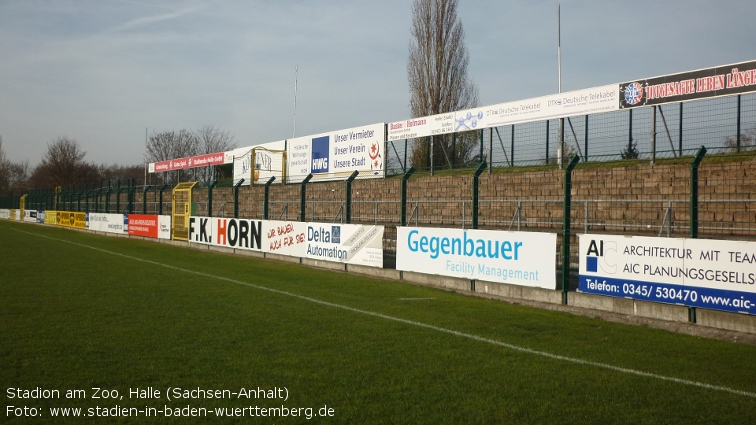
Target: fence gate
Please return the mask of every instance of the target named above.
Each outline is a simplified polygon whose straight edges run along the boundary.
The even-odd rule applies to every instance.
[[[183,182],[174,187],[172,194],[172,240],[179,240],[188,241],[189,225],[189,218],[191,214],[192,196],[192,189],[198,182]]]

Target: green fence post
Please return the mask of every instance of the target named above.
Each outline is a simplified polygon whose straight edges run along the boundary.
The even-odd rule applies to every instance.
[[[401,215],[400,220],[401,226],[407,226],[406,216],[407,194],[407,184],[410,177],[415,172],[415,168],[411,167],[402,177],[401,190]]]
[[[215,180],[209,185],[208,186],[208,192],[207,211],[208,217],[212,217],[213,196],[213,190],[216,186],[217,184],[217,180]]]
[[[127,213],[129,214],[133,214],[134,210],[135,199],[136,187],[136,183],[134,178],[132,178],[130,182],[130,184],[127,196],[128,204],[127,209]]]
[[[707,150],[704,146],[701,146],[691,164],[690,179],[690,238],[698,238],[698,188],[699,184],[698,177],[698,168]]]
[[[163,215],[163,194],[164,190],[168,188],[168,186],[169,185],[165,184],[160,188],[159,193],[160,198],[159,201],[159,215]]]
[[[116,214],[120,212],[120,197],[122,190],[120,179],[117,180],[116,201],[116,210],[115,212]]]
[[[112,192],[112,190],[111,186],[112,182],[108,180],[108,188],[106,192],[105,207],[105,213],[109,213],[110,211],[110,196]]]
[[[565,170],[564,193],[564,206],[562,252],[562,303],[567,305],[567,296],[569,288],[570,260],[570,239],[571,217],[571,200],[572,172],[580,160],[579,156],[574,155]]]
[[[146,215],[147,213],[147,194],[151,186],[145,185],[143,191],[143,203],[142,214]]]
[[[698,214],[699,204],[698,193],[699,183],[698,172],[699,166],[706,152],[706,148],[702,145],[696,154],[692,163],[691,162],[690,181],[690,237],[694,239],[698,238]],[[689,307],[689,322],[696,323],[696,307]]]
[[[269,193],[270,185],[274,182],[276,178],[275,176],[271,176],[271,177],[266,183],[264,189],[264,200],[263,219],[268,221],[269,217]]]
[[[474,173],[472,185],[472,229],[478,229],[479,203],[479,198],[478,194],[479,188],[479,176],[482,174],[486,167],[486,162],[482,161],[478,166]],[[463,225],[464,228],[464,222]]]
[[[301,183],[301,191],[300,214],[300,222],[306,222],[306,184],[312,179],[313,175],[311,172]]]
[[[234,185],[234,218],[238,218],[238,197],[239,187],[244,183],[245,179],[243,178],[238,181],[236,185]]]
[[[345,220],[347,224],[351,224],[351,213],[352,193],[351,189],[352,183],[359,173],[356,169],[349,177],[346,182],[346,203]]]

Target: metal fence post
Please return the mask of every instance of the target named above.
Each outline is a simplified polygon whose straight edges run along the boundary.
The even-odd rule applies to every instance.
[[[146,215],[147,213],[147,194],[151,186],[145,185],[143,191],[143,211],[142,213]]]
[[[213,191],[217,184],[217,180],[215,180],[209,185],[208,186],[208,192],[207,211],[208,217],[212,217],[212,213],[213,199],[212,197]]]
[[[264,196],[263,215],[263,219],[268,221],[269,217],[269,191],[270,185],[276,180],[275,176],[271,176],[271,177],[266,183],[264,187]]]
[[[407,181],[415,171],[415,167],[411,167],[402,177],[401,190],[401,211],[400,222],[401,226],[407,226],[406,217],[407,192]]]
[[[562,303],[567,305],[567,295],[569,288],[570,260],[570,239],[571,217],[571,199],[572,177],[572,172],[580,160],[579,156],[575,155],[565,169],[564,192],[563,232],[562,249]]]
[[[129,191],[127,196],[128,200],[128,206],[127,208],[128,214],[133,214],[134,210],[135,199],[136,187],[136,183],[134,178],[132,178],[130,182],[130,186]]]
[[[169,185],[165,184],[160,188],[159,192],[160,196],[159,203],[159,215],[163,215],[163,193],[166,188],[168,188],[168,186]]]
[[[482,161],[478,166],[474,173],[472,185],[472,229],[478,229],[479,203],[478,199],[479,197],[479,177],[481,173],[485,170],[486,166],[486,162]]]
[[[704,146],[701,146],[696,154],[692,163],[691,162],[690,181],[690,238],[698,238],[698,188],[699,184],[698,177],[698,168],[707,150]]]
[[[301,189],[300,212],[300,222],[306,222],[306,186],[308,182],[312,179],[313,175],[311,172],[301,183]]]
[[[245,179],[243,178],[238,181],[236,185],[234,185],[234,218],[238,218],[238,200],[239,196],[238,195],[239,187],[244,183]]]
[[[352,191],[351,189],[353,180],[356,178],[360,171],[355,170],[349,177],[346,182],[346,204],[345,209],[346,207],[345,216],[346,224],[351,224],[351,217]]]

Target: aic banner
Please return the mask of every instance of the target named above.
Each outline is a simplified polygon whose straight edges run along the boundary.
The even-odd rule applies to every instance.
[[[751,242],[673,238],[631,237],[615,235],[594,235],[586,234],[579,237],[580,260],[579,271],[579,290],[583,292],[721,310],[756,314],[756,243]]]
[[[553,253],[556,248],[556,234],[535,232],[516,232],[438,228],[406,227],[397,227],[397,270],[423,273],[551,289],[556,289],[556,257]]]
[[[122,213],[117,214],[95,213],[88,213],[88,226],[89,230],[109,233],[122,234],[127,233],[128,229],[128,225],[127,215]]]
[[[128,234],[134,236],[139,236],[160,239],[171,239],[171,216],[165,215],[156,215],[128,214]]]
[[[296,257],[378,267],[383,267],[383,252],[382,243],[384,226],[341,224],[308,223],[289,221],[234,219],[211,217],[190,217],[189,242],[231,248],[258,251]]]

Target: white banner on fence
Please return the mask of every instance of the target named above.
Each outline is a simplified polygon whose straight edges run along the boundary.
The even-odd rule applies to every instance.
[[[10,209],[0,209],[0,219],[10,219]]]
[[[285,164],[274,164],[273,161],[279,161],[279,158],[266,158],[271,156],[262,150],[258,149],[258,158],[256,158],[256,164],[252,164],[252,149],[259,148],[263,148],[272,151],[286,151],[286,141],[278,141],[254,146],[248,146],[235,149],[226,153],[227,159],[227,164],[233,162],[234,177],[233,180],[235,186],[243,177],[242,186],[248,186],[251,184],[259,182],[266,182],[272,177],[276,177],[276,183],[283,183],[283,178],[282,170]]]
[[[313,173],[313,180],[334,180],[345,179],[355,171],[359,171],[361,178],[370,177],[379,178],[385,175],[384,161],[385,135],[385,126],[382,122],[371,125],[292,139],[287,144],[288,182],[295,183],[303,181],[308,174]]]
[[[24,214],[23,221],[28,222],[36,223],[38,221],[37,218],[37,211],[35,210],[24,210]]]
[[[384,226],[341,224],[308,223],[289,221],[270,221],[207,217],[190,217],[189,232],[189,242],[239,249],[244,249],[297,257],[377,267],[383,267],[383,241]]]
[[[262,251],[262,221],[257,220],[211,217],[202,217],[194,216],[189,218],[189,242],[223,247],[256,251]]]
[[[263,248],[264,252],[296,257],[305,257],[307,252],[307,243],[306,238],[308,226],[307,223],[295,221],[281,221],[269,220],[263,222],[263,229],[265,240],[263,243]]]
[[[756,246],[755,242],[606,235],[587,235],[580,235],[579,291],[590,293],[738,312],[756,314]]]
[[[516,232],[439,228],[397,227],[397,270],[439,275],[552,289],[556,289],[556,234],[535,232]]]
[[[619,84],[603,86],[511,102],[479,107],[443,114],[389,123],[388,141],[424,137],[452,132],[461,132],[536,121],[613,111],[619,109]]]
[[[339,224],[307,223],[306,240],[306,257],[312,259],[323,260],[383,268],[383,247],[382,243],[384,231],[384,226],[359,225],[351,224]]]
[[[88,213],[88,226],[89,230],[96,231],[119,234],[127,233],[128,229],[128,219],[126,214]]]

